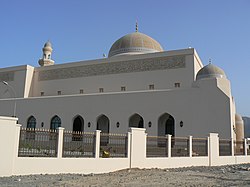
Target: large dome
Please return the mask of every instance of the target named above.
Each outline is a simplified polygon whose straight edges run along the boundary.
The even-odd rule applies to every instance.
[[[206,78],[213,78],[211,77],[220,78],[226,78],[226,75],[224,71],[220,68],[210,63],[209,64],[205,66],[201,69],[198,72],[196,76],[196,80],[198,80]]]
[[[127,55],[149,53],[159,52],[163,51],[163,49],[159,43],[157,41],[150,37],[142,33],[138,32],[133,32],[135,33],[128,34],[122,37],[115,42],[112,46],[109,51],[108,57],[110,57],[118,55]]]

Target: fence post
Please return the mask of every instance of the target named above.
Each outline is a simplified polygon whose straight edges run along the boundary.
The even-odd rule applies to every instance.
[[[129,168],[131,168],[131,132],[128,132],[127,135],[127,158],[129,158]]]
[[[218,164],[219,158],[219,138],[217,133],[210,133],[209,136],[209,166],[216,166]]]
[[[57,130],[58,136],[58,142],[57,146],[58,144],[57,149],[57,158],[62,158],[63,150],[63,138],[64,128],[63,127],[59,127],[55,130]]]
[[[189,157],[192,157],[192,136],[189,136]]]
[[[101,131],[100,130],[96,130],[95,133],[95,158],[99,158],[100,156],[100,135]]]
[[[146,142],[147,134],[145,133],[146,129],[142,128],[130,128],[131,134],[131,162],[130,164],[132,168],[136,167],[143,168],[145,167],[146,151]]]
[[[168,158],[172,157],[171,156],[171,143],[172,135],[168,134],[165,136],[167,136],[168,144]]]
[[[231,138],[231,153],[233,157],[234,155],[234,150],[235,152],[234,145],[234,140],[235,139]]]
[[[247,156],[247,140],[248,139],[244,138],[244,155]]]

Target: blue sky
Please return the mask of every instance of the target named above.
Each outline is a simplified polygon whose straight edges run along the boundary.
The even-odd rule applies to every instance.
[[[172,50],[190,47],[194,47],[197,51],[204,64],[208,63],[209,58],[212,58],[212,63],[224,69],[228,77],[231,81],[233,94],[236,102],[237,112],[245,116],[250,116],[250,100],[249,96],[250,90],[250,0],[212,0],[208,1],[194,0],[184,1],[186,0],[128,0],[124,1],[114,0],[93,0],[89,1],[79,0],[45,0],[41,1],[27,0],[0,0],[0,40],[1,46],[0,53],[1,57],[0,64],[0,68],[28,64],[34,66],[38,66],[38,59],[41,57],[43,44],[49,39],[52,43],[54,49],[52,57],[57,64],[90,59],[102,58],[103,53],[108,54],[109,49],[114,41],[124,35],[135,31],[135,21],[138,20],[139,27],[139,31],[148,35],[159,41],[165,50]]]

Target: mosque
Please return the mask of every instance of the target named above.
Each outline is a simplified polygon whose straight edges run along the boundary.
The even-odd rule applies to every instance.
[[[180,137],[191,135],[195,137],[205,137],[211,132],[219,133],[220,138],[231,138],[241,140],[244,136],[244,128],[241,116],[236,113],[235,101],[232,96],[230,82],[222,69],[210,63],[204,66],[195,49],[191,48],[165,51],[159,43],[149,36],[138,31],[136,26],[136,31],[126,35],[114,42],[109,51],[108,57],[92,60],[59,64],[54,64],[52,57],[52,46],[51,42],[46,42],[42,50],[44,54],[38,62],[41,67],[33,67],[29,65],[10,67],[0,69],[0,116],[16,116],[23,127],[32,128],[54,129],[60,126],[71,131],[77,131],[92,132],[98,129],[105,133],[125,133],[132,127],[145,128],[149,136],[164,136],[168,134]]]

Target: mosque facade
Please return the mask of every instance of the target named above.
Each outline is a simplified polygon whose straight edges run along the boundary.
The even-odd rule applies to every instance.
[[[212,132],[219,133],[220,138],[227,138],[240,139],[244,138],[244,126],[241,116],[237,114],[234,100],[232,95],[230,82],[222,69],[210,63],[204,66],[195,49],[191,48],[176,50],[164,51],[162,47],[156,40],[140,32],[136,28],[136,32],[124,36],[113,43],[107,58],[61,64],[56,64],[52,59],[52,46],[51,42],[46,42],[43,48],[43,56],[38,62],[41,67],[33,67],[29,65],[10,67],[0,69],[0,116],[16,116],[19,123],[28,128],[34,128],[55,129],[60,126],[71,131],[77,131],[92,132],[98,129],[105,133],[126,133],[130,127],[145,128],[149,136],[164,136],[168,134],[179,137],[184,136],[205,137]]]

